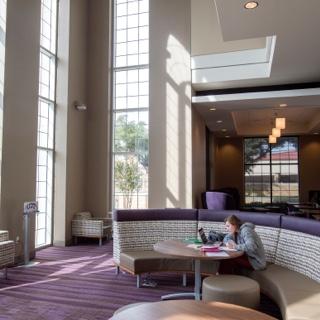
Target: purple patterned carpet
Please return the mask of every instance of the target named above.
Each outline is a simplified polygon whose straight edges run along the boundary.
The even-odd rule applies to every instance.
[[[52,247],[42,250],[37,253],[38,264],[31,267],[16,267],[8,270],[8,280],[0,279],[0,320],[35,320],[39,319],[58,320],[66,319],[71,320],[75,319],[80,320],[105,320],[112,316],[113,312],[121,306],[131,303],[145,301],[159,301],[161,295],[181,291],[192,291],[192,277],[188,279],[190,285],[186,288],[181,287],[181,276],[174,273],[166,274],[152,274],[152,279],[158,283],[157,288],[136,288],[136,277],[122,273],[116,276],[112,258],[112,243],[110,242],[100,247],[93,244],[68,247]],[[275,315],[267,301],[262,311]]]
[[[8,270],[8,280],[0,279],[0,319],[35,319],[48,319],[52,320],[69,319],[89,320],[94,319],[108,319],[116,309],[129,303],[145,301],[159,301],[161,295],[179,290],[181,285],[181,277],[176,274],[159,274],[152,277],[158,282],[158,288],[136,288],[136,277],[121,273],[116,276],[112,258],[112,242],[100,247],[92,244],[61,248],[62,247],[51,247],[37,252],[37,260],[39,264],[32,267],[16,267]],[[191,292],[192,287],[186,289]]]

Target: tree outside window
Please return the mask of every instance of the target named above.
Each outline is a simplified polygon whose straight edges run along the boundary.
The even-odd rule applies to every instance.
[[[116,120],[114,136],[114,150],[115,154],[114,171],[114,177],[116,192],[118,194],[116,207],[121,207],[128,208],[137,207],[137,201],[135,197],[138,193],[146,188],[145,182],[148,174],[148,134],[145,123],[141,121],[128,121],[128,115],[120,115]]]

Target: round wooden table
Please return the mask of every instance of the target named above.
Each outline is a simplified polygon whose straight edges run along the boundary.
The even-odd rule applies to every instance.
[[[202,260],[219,260],[230,259],[238,257],[244,254],[242,251],[221,251],[219,256],[219,252],[215,253],[207,252],[203,252],[195,245],[190,244],[186,241],[180,240],[167,240],[154,244],[154,250],[158,252],[184,259],[189,258],[194,260],[195,271],[195,285],[193,293],[178,293],[162,296],[162,300],[174,298],[188,297],[192,296],[197,300],[201,300],[201,278],[200,265]]]
[[[111,320],[139,320],[143,319],[154,320],[205,320],[211,319],[236,320],[275,320],[275,318],[254,310],[231,304],[216,302],[206,302],[191,300],[172,300],[170,301],[164,301],[149,303],[143,303],[126,309],[118,313],[111,318]]]

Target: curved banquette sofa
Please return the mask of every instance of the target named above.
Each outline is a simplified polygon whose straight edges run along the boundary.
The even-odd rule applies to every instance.
[[[267,268],[262,271],[254,271],[246,275],[259,282],[261,291],[270,297],[279,305],[283,319],[294,320],[320,320],[320,221],[283,215],[274,213],[259,213],[225,210],[221,211],[186,209],[142,209],[140,210],[115,210],[113,226],[114,234],[114,259],[116,266],[140,277],[141,273],[160,271],[177,271],[188,272],[192,271],[192,263],[188,260],[177,259],[152,251],[153,246],[156,242],[168,239],[181,239],[197,237],[197,231],[201,226],[207,234],[210,230],[225,232],[224,218],[232,214],[237,215],[241,220],[254,223],[264,245],[268,264]],[[201,270],[205,273],[211,273],[207,270]]]

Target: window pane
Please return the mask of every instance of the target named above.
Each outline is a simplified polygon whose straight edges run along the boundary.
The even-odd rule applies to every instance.
[[[247,204],[252,203],[280,203],[299,200],[299,196],[298,192],[299,188],[298,159],[298,137],[280,137],[276,145],[268,146],[267,139],[261,138],[248,138],[244,140],[245,176],[245,201]]]
[[[142,40],[140,41],[139,42],[139,53],[148,53],[149,51],[149,41],[147,40]]]
[[[142,108],[148,108],[149,104],[149,97],[147,96],[139,96],[139,107]]]
[[[126,83],[127,79],[127,71],[119,71],[115,73],[116,77],[116,83]]]
[[[137,54],[139,51],[138,46],[139,42],[137,41],[130,41],[132,42],[128,43],[128,54]]]
[[[276,144],[272,146],[271,155],[272,153],[272,161],[274,162],[293,163],[297,163],[298,161],[298,141],[297,137],[282,137],[280,138],[279,138]]]
[[[138,83],[131,83],[129,84],[128,85],[128,96],[138,96],[138,87],[139,89]]]
[[[113,207],[120,208],[146,208],[148,196],[148,149],[149,145],[148,120],[149,89],[147,64],[149,59],[148,26],[149,21],[148,6],[148,1],[127,0],[115,0],[115,9],[117,13],[116,24],[116,42],[115,51],[116,55],[114,69],[115,76],[113,114],[113,182]]]
[[[139,14],[139,26],[144,26],[149,25],[149,17],[148,13],[141,13],[143,14]]]
[[[147,64],[148,64],[149,58],[149,54],[147,53],[143,53],[145,54],[140,54],[139,57],[139,63],[140,65]]]
[[[129,70],[128,73],[128,82],[138,82],[139,80],[139,75],[138,70]]]
[[[138,1],[131,1],[133,2],[129,2],[128,5],[128,13],[129,15],[133,14],[137,14],[139,12],[138,9]]]
[[[116,35],[117,43],[119,43],[126,42],[127,40],[127,31],[125,30],[120,30],[118,31],[117,31]]]
[[[140,27],[139,30],[139,39],[148,39],[149,35],[149,28],[146,26],[142,27]]]
[[[118,4],[116,7],[117,16],[120,17],[118,16],[123,16],[127,14],[127,4],[125,3],[123,4]]]
[[[149,10],[149,1],[147,0],[140,0],[139,3],[139,11],[140,13],[144,12],[148,12]]]
[[[128,97],[128,108],[138,108],[139,106],[139,100],[138,96],[134,97],[133,95],[132,97]]]
[[[118,30],[121,29],[125,29],[127,26],[127,17],[125,16],[121,16],[123,17],[118,17],[116,21],[116,25]]]
[[[131,28],[138,27],[139,23],[139,16],[137,15],[130,15],[132,16],[128,16],[128,28]]]
[[[269,161],[269,147],[268,140],[265,138],[254,138],[252,139],[245,139],[244,142],[244,149],[245,159],[244,159],[246,164],[261,163],[268,163]]]
[[[41,0],[41,22],[40,51],[39,74],[39,103],[38,112],[37,157],[36,198],[38,202],[38,206],[39,212],[36,213],[36,247],[46,245],[51,243],[52,221],[52,203],[53,181],[54,123],[55,93],[56,65],[56,36],[57,0]]]
[[[138,55],[128,55],[128,61],[127,59],[128,66],[137,65],[138,65],[138,60],[139,62]]]
[[[125,56],[118,56],[120,57],[116,57],[116,66],[118,67],[122,67],[126,66],[127,62],[127,57]]]
[[[116,103],[115,108],[118,109],[125,109],[127,106],[127,99],[126,97],[124,98],[116,98]]]
[[[116,97],[123,97],[127,96],[127,85],[125,84],[119,84],[117,85],[116,86]]]
[[[116,56],[125,56],[127,53],[127,44],[125,43],[120,43],[116,45]]]
[[[149,79],[149,70],[147,69],[140,69],[139,72],[139,79],[141,82],[148,81]]]

